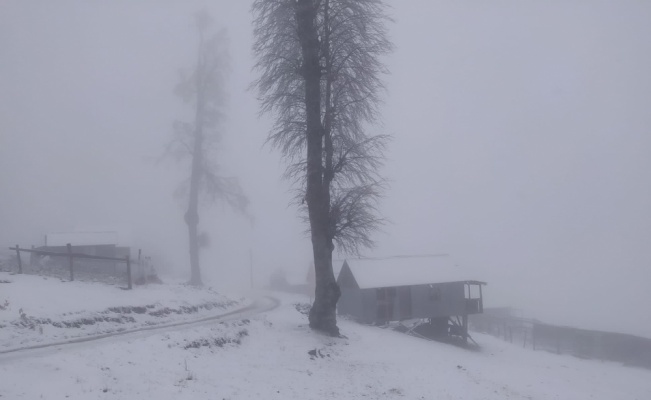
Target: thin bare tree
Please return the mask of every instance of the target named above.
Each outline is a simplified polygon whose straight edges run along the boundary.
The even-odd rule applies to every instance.
[[[356,253],[362,248],[374,245],[371,235],[383,222],[376,209],[385,183],[378,172],[384,160],[384,150],[388,139],[387,135],[372,135],[367,132],[378,119],[380,96],[384,88],[381,78],[387,72],[381,60],[393,47],[387,36],[386,24],[391,20],[386,13],[386,6],[382,0],[257,0],[253,3],[256,67],[261,76],[254,82],[261,100],[261,112],[275,115],[275,122],[267,140],[289,160],[286,175],[297,184],[297,199],[306,211],[313,251],[316,282],[315,299],[309,315],[310,327],[334,335],[340,334],[336,322],[336,304],[340,296],[332,265],[332,254],[336,244],[340,251]]]
[[[198,35],[198,47],[196,64],[190,72],[181,72],[179,81],[175,88],[175,94],[179,96],[185,104],[193,108],[193,122],[176,121],[173,126],[174,130],[173,138],[167,147],[167,154],[175,155],[178,160],[190,158],[190,178],[181,185],[177,193],[187,199],[187,209],[184,218],[188,227],[190,263],[191,271],[190,284],[201,285],[202,281],[199,257],[200,248],[207,243],[207,235],[199,233],[199,215],[200,197],[209,202],[223,200],[238,211],[245,211],[248,201],[235,177],[222,177],[215,159],[215,151],[220,137],[219,124],[224,119],[225,97],[225,79],[229,69],[226,31],[222,30],[209,36],[209,30],[212,20],[207,11],[200,11],[194,16]]]

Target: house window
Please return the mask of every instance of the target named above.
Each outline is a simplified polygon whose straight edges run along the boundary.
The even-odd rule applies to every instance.
[[[387,288],[380,288],[376,289],[376,294],[377,300],[388,301],[393,301],[393,299],[396,295],[396,289],[393,287],[389,287]]]
[[[431,285],[429,285],[429,294],[428,296],[430,301],[440,301],[441,299],[441,291],[439,286]]]

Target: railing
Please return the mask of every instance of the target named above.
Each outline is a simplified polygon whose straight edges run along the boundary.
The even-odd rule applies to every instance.
[[[32,253],[42,256],[69,257],[69,271],[70,281],[74,281],[74,258],[98,260],[122,262],[126,263],[127,271],[127,277],[128,289],[131,290],[132,288],[131,260],[129,255],[127,255],[123,258],[99,256],[90,255],[79,253],[72,253],[72,245],[68,243],[66,253],[38,250],[25,249],[21,248],[17,245],[8,249],[16,251],[18,269],[18,273],[22,275],[23,271],[22,261],[20,254],[21,252]]]
[[[476,331],[492,335],[512,343],[522,343],[522,347],[562,354],[570,354],[576,357],[618,362],[625,364],[651,369],[651,339],[628,334],[581,329],[571,327],[546,324],[530,318],[523,318],[512,315],[494,314],[488,308],[486,313],[471,315],[469,319],[471,328]]]
[[[466,312],[469,314],[473,314],[482,313],[483,311],[483,304],[482,299],[478,298],[472,298],[468,299],[469,298],[465,299],[466,305]]]

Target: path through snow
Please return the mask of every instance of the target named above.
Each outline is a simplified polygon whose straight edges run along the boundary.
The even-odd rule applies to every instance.
[[[262,315],[114,342],[0,363],[0,395],[12,399],[134,399],[153,398],[158,400],[181,399],[489,399],[648,400],[651,396],[651,371],[527,350],[478,333],[475,338],[482,346],[482,351],[474,352],[439,343],[426,341],[388,330],[340,320],[340,326],[347,339],[330,338],[310,332],[305,314],[299,313],[293,303],[301,299],[286,297],[280,307]]]

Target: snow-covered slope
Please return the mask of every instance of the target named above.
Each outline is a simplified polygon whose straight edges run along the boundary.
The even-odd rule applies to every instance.
[[[155,326],[173,322],[194,320],[211,315],[221,314],[246,303],[244,298],[233,300],[209,288],[200,289],[185,285],[172,284],[166,285],[149,285],[131,290],[124,290],[119,287],[98,283],[62,281],[58,279],[31,275],[12,275],[0,271],[0,352],[15,348],[134,329],[145,326]]]
[[[318,335],[308,329],[306,316],[298,311],[294,304],[305,299],[282,295],[282,306],[272,311],[247,319],[218,322],[204,326],[153,334],[147,337],[106,339],[96,343],[32,354],[16,354],[0,356],[0,396],[9,399],[285,399],[616,399],[651,399],[651,371],[527,350],[478,333],[474,337],[482,346],[482,351],[473,351],[409,336],[393,331],[342,320],[339,325],[347,338],[341,339]]]

